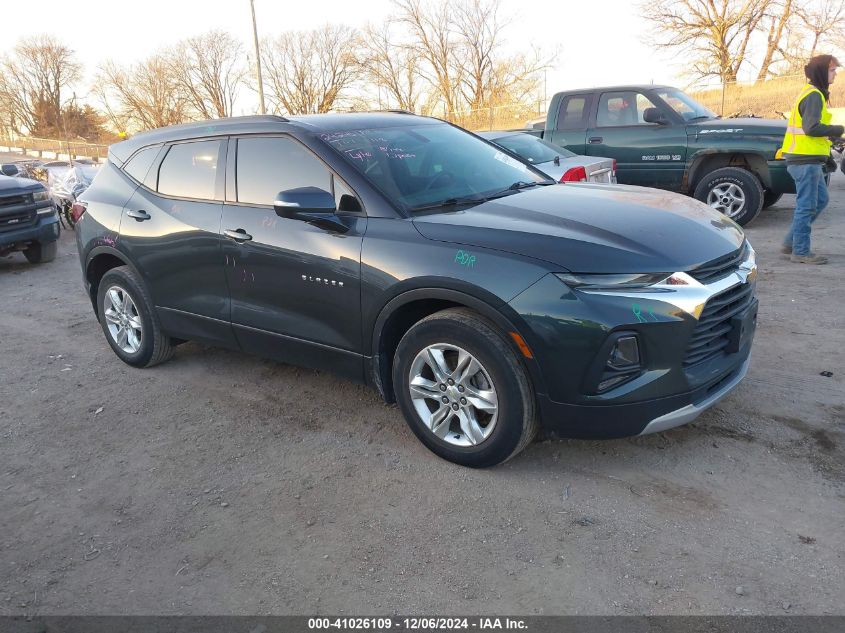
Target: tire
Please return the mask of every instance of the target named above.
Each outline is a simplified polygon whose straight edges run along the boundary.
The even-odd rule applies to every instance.
[[[45,243],[34,242],[23,251],[24,255],[30,263],[37,264],[50,262],[54,260],[57,254],[57,241]]]
[[[705,175],[696,187],[693,195],[697,199],[722,212],[740,225],[744,226],[751,222],[761,211],[763,204],[764,193],[761,183],[753,173],[743,168],[731,167],[725,167],[711,172]],[[720,199],[720,193],[725,195]]]
[[[456,307],[436,313],[413,325],[400,341],[394,358],[393,381],[398,403],[411,430],[425,446],[442,458],[460,465],[477,468],[493,466],[513,457],[532,441],[537,431],[536,403],[525,366],[497,327],[471,310]],[[468,356],[477,362],[478,369],[464,367],[464,372],[459,371],[457,361]],[[433,431],[421,416],[427,414],[433,421],[441,412],[443,422],[432,421]],[[432,369],[441,366],[440,381]],[[417,386],[413,397],[411,390],[412,379]],[[466,398],[475,389],[477,398]],[[448,406],[443,404],[442,397],[449,400]]]
[[[162,332],[157,316],[153,309],[153,304],[143,283],[129,267],[122,266],[110,270],[105,274],[99,284],[97,296],[98,313],[101,326],[108,342],[117,356],[126,363],[134,367],[150,367],[167,360],[173,355],[173,348],[170,337]],[[122,318],[120,306],[126,307]],[[121,336],[121,331],[128,333],[125,338]],[[126,297],[130,300],[127,306]]]
[[[771,191],[765,191],[763,200],[762,209],[767,209],[774,205],[782,198],[783,194],[781,193],[775,193]]]

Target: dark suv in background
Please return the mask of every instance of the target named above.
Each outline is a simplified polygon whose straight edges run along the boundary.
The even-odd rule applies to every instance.
[[[31,263],[42,263],[52,261],[56,255],[60,228],[58,215],[46,187],[36,180],[0,175],[0,257],[14,251],[21,251]]]
[[[693,199],[643,188],[584,184],[558,185],[530,166],[474,135],[439,120],[394,112],[283,117],[267,116],[228,119],[151,131],[110,147],[109,159],[83,197],[87,208],[76,229],[85,286],[110,347],[127,364],[145,368],[169,358],[176,343],[190,339],[331,371],[374,386],[388,402],[397,401],[414,434],[437,455],[466,466],[489,466],[520,452],[541,425],[549,436],[616,437],[659,431],[687,422],[732,390],[746,374],[756,317],[754,252],[735,223]]]

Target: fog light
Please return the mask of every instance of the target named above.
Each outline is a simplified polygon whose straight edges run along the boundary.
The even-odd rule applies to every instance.
[[[635,335],[618,338],[610,354],[607,364],[610,368],[621,370],[639,366],[640,364],[640,357],[637,338]]]

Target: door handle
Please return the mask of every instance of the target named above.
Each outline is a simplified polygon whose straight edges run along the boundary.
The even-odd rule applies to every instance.
[[[247,234],[244,229],[239,228],[235,230],[228,229],[223,231],[224,235],[234,240],[239,243],[240,243],[254,239],[251,235]]]
[[[603,142],[603,137],[592,137],[588,140],[589,144],[599,144]]]
[[[138,222],[139,222],[151,219],[150,214],[143,210],[131,210],[127,211],[127,216],[134,218]]]

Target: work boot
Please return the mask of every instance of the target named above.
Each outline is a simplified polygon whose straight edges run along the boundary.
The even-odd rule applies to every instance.
[[[793,249],[791,245],[782,245],[780,251],[783,254],[787,255],[791,255]]]
[[[812,264],[817,265],[826,264],[829,260],[825,257],[811,253],[807,255],[793,255],[790,257],[790,261],[795,263]]]

